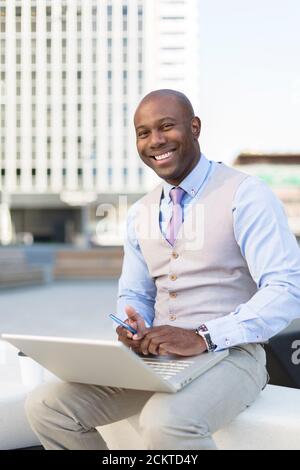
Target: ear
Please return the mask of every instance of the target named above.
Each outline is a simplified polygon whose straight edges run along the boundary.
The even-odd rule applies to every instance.
[[[197,116],[193,117],[191,122],[192,132],[194,136],[195,140],[198,140],[200,135],[201,129],[201,121]]]

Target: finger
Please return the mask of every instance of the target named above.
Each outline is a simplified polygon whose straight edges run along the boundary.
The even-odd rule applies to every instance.
[[[160,354],[159,353],[159,348],[161,344],[166,342],[170,341],[170,340],[169,336],[155,336],[151,338],[148,337],[147,339],[151,339],[150,340],[148,344],[148,349],[149,353],[156,355]]]
[[[157,355],[160,353],[158,352],[160,344],[158,343],[154,340],[153,340],[149,343],[148,348],[148,350],[150,354]]]
[[[132,347],[132,343],[134,343],[130,338],[129,340],[126,336],[124,337],[125,336],[121,336],[117,339],[121,342],[127,346],[131,348]]]
[[[164,342],[163,341],[160,345],[159,349],[159,354],[163,355],[172,354],[183,356],[187,355],[188,354],[183,354],[183,352],[178,345],[179,344]],[[161,349],[162,352],[160,352]]]
[[[171,353],[161,345],[160,345],[158,349],[158,354],[160,355],[164,355],[162,356],[167,355]]]
[[[136,312],[136,311],[132,306],[128,305],[125,306],[125,311],[129,319],[134,320],[132,321],[136,321],[136,317],[139,316],[138,312]]]
[[[119,337],[132,339],[133,334],[130,332],[125,328],[121,326],[119,326],[116,330],[117,333]]]
[[[159,354],[158,350],[160,345],[169,341],[170,341],[170,337],[168,336],[162,336],[156,335],[153,337],[149,337],[149,335],[148,335],[142,340],[141,345],[141,350],[144,355],[146,355],[150,353],[155,355]]]
[[[169,337],[171,333],[168,327],[162,326],[158,327],[146,328],[144,332],[144,333],[147,338],[152,339],[156,337],[160,337],[169,335]]]
[[[133,326],[138,330],[138,333],[132,338],[135,339],[140,339],[144,336],[146,328],[145,322],[143,317],[132,307],[132,306],[129,305],[125,306],[125,311],[130,321],[136,322],[136,325]]]

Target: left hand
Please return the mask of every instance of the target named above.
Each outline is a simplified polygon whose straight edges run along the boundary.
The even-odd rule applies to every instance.
[[[181,356],[189,356],[201,354],[207,350],[204,340],[196,334],[194,330],[189,330],[167,325],[156,327],[146,330],[146,333],[140,344],[141,352],[146,355],[149,354],[160,355],[175,354]]]

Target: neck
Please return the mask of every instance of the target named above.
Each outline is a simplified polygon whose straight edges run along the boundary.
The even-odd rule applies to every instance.
[[[195,157],[192,162],[190,166],[184,171],[181,176],[175,179],[165,179],[165,181],[169,184],[173,186],[179,186],[182,181],[191,173],[198,163],[201,157],[200,151]]]

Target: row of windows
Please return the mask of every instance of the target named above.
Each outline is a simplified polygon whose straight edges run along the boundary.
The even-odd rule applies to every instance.
[[[21,7],[16,7],[15,12],[16,17],[15,20],[15,29],[17,33],[21,31],[22,25],[21,21],[22,9]],[[66,32],[67,28],[67,16],[66,18],[67,6],[62,5],[60,21],[62,32]],[[113,23],[113,5],[107,5],[107,31],[112,31]],[[51,33],[52,23],[52,10],[51,6],[46,6],[46,31]],[[123,5],[122,10],[122,27],[123,31],[127,31],[128,27],[128,9],[127,5]],[[0,7],[0,22],[1,20],[0,31],[4,34],[6,30],[5,15],[6,17],[5,7]],[[36,6],[31,6],[31,32],[36,32]],[[93,6],[92,11],[92,31],[97,33],[97,6]],[[143,27],[143,9],[142,5],[138,5],[138,31],[142,31]],[[78,33],[82,31],[81,10],[80,7],[77,11],[77,19],[76,24]]]
[[[107,92],[108,96],[112,96],[113,92],[113,87],[112,74],[109,70],[107,73],[108,82],[107,80]],[[128,88],[127,71],[125,71],[123,75],[122,92],[124,97],[126,97],[128,92]],[[138,91],[141,96],[143,89],[143,71],[138,71]],[[63,80],[60,88],[62,97],[68,96],[68,89],[66,80]],[[34,79],[31,84],[31,98],[34,99],[37,95],[37,91],[36,82]],[[53,89],[51,85],[47,79],[48,82],[45,87],[45,92],[47,97],[50,98],[52,97],[53,93],[52,94]],[[98,95],[98,89],[97,85],[93,84],[90,90],[90,95],[94,97]],[[22,90],[18,79],[18,83],[16,85],[16,97],[21,97]],[[77,86],[76,95],[78,97],[82,96],[83,86],[82,88],[79,81],[79,86]]]
[[[138,41],[137,61],[140,65],[143,61],[143,41],[141,37]],[[123,63],[128,63],[128,56],[127,45],[123,46],[122,59]],[[91,51],[91,63],[96,65],[98,56],[96,48],[93,48],[93,51]],[[107,50],[107,60],[108,64],[111,64],[113,60],[112,52],[112,48],[110,44]],[[22,62],[22,57],[20,49],[16,49],[16,64],[21,66]],[[49,48],[47,48],[47,52],[45,56],[47,65],[52,63],[52,56],[51,52]],[[62,64],[67,64],[67,58],[66,49],[63,49],[61,53],[61,58]],[[31,64],[36,64],[37,55],[35,51],[31,50],[31,57],[30,55]],[[76,58],[79,65],[82,61],[82,54],[77,50]],[[1,63],[5,64],[6,59],[5,57],[5,53],[2,52],[1,57]],[[4,47],[2,47],[2,51],[5,51]]]
[[[18,129],[22,127],[21,116],[21,105],[18,103],[16,106],[16,113],[15,120],[16,128]],[[107,119],[108,127],[112,128],[113,124],[113,113],[112,104],[108,102],[107,113]],[[82,104],[78,102],[77,107],[77,125],[80,129],[83,125],[87,125],[82,121]],[[123,103],[122,112],[123,126],[126,127],[128,126],[128,107],[127,103]],[[66,104],[63,104],[61,110],[62,108],[61,124],[62,128],[66,128],[68,124],[66,112]],[[93,128],[97,128],[97,121],[96,117],[97,111],[97,105],[94,103],[92,106],[92,115],[91,124]],[[48,106],[45,114],[47,127],[50,128],[52,124],[52,115],[51,108]],[[32,108],[31,127],[35,128],[37,124],[36,115],[36,105],[32,103]],[[5,128],[5,105],[1,105],[1,119],[0,121],[2,130]],[[48,144],[52,141],[48,138]]]
[[[45,37],[46,44],[45,44],[48,49],[51,49],[53,41],[53,37],[49,38]],[[67,38],[61,38],[61,43],[62,49],[67,49],[68,40]],[[22,38],[16,38],[16,50],[19,51],[22,45]],[[36,49],[37,39],[33,38],[30,39],[31,49]],[[128,45],[128,37],[123,35],[122,40],[122,44],[125,49]],[[92,37],[92,44],[94,51],[97,47],[98,41],[97,37]],[[107,39],[107,47],[112,48],[113,43],[113,39],[109,36]],[[82,38],[77,38],[77,46],[79,50],[82,46]],[[3,49],[5,48],[6,40],[5,38],[1,38],[1,46]],[[57,40],[54,41],[57,43]]]
[[[6,186],[6,177],[12,175],[8,171],[7,174],[5,169],[0,169],[1,182],[1,186],[4,187]],[[137,169],[138,184],[143,186],[144,182],[144,171],[141,167]],[[82,169],[78,168],[76,173],[78,186],[81,187],[83,184],[83,177],[84,177]],[[108,180],[109,185],[113,183],[114,171],[111,167],[106,169],[106,176]],[[34,187],[37,182],[38,171],[34,167],[31,170],[31,176],[32,180],[31,183]],[[48,168],[46,173],[47,179],[47,185],[50,187],[53,174],[57,177],[57,173],[52,174],[52,170]],[[123,184],[127,185],[128,181],[128,171],[127,167],[122,169]],[[21,182],[22,170],[18,167],[15,172],[16,177],[18,186]],[[66,187],[66,179],[68,172],[66,168],[61,169],[61,175],[63,179],[62,184]],[[90,176],[94,177],[93,178],[93,183],[96,187],[96,178],[99,174],[96,168],[93,168]],[[103,170],[100,175],[103,176]],[[70,172],[70,174],[74,174]]]
[[[23,171],[21,168],[16,168],[15,171],[15,175],[18,176],[22,176],[22,174],[27,174],[26,170]],[[56,175],[55,169],[54,171],[50,168],[47,168],[46,171],[47,176],[51,176],[54,172]],[[76,172],[78,176],[82,176],[84,174],[84,170],[81,168],[77,168]],[[108,175],[113,176],[114,172],[113,168],[110,167],[106,169]],[[36,168],[31,168],[30,172],[32,176],[36,176],[38,172]],[[2,167],[1,172],[1,176],[6,176],[9,172],[9,171]],[[62,175],[64,176],[68,174],[68,170],[65,168],[60,169]],[[92,168],[92,174],[96,176],[99,172],[97,168]],[[128,174],[128,168],[122,168],[122,171],[123,175],[127,176]],[[137,170],[140,175],[144,174],[143,173],[143,169],[142,168],[138,168]],[[69,172],[72,173],[72,171]]]

